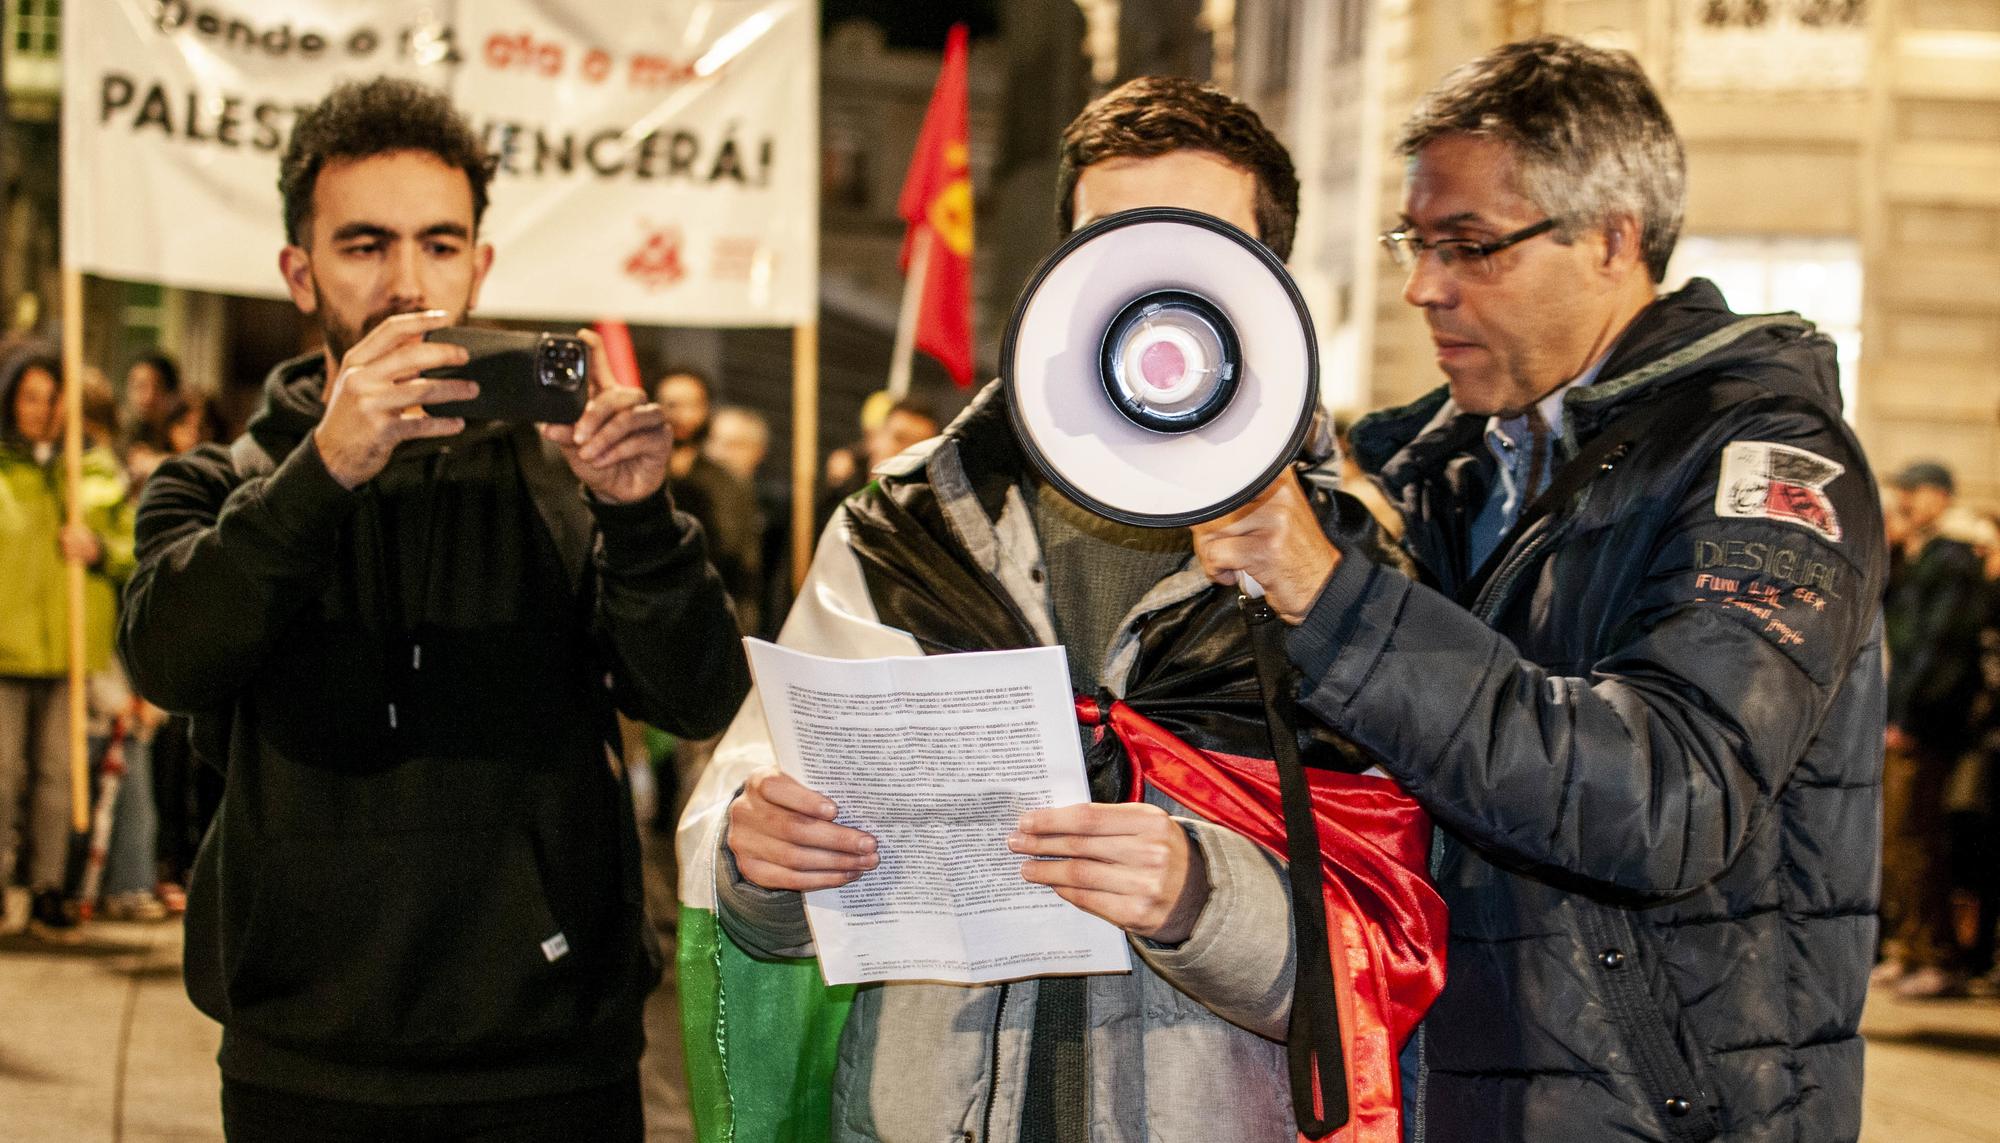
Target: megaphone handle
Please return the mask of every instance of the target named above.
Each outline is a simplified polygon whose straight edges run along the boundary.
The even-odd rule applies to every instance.
[[[1238,587],[1244,595],[1251,599],[1262,599],[1265,595],[1264,590],[1254,577],[1243,571],[1238,571]]]

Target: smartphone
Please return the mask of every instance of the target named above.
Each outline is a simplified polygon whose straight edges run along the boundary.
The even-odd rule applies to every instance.
[[[430,330],[424,340],[458,345],[467,349],[471,358],[463,364],[424,371],[424,377],[476,380],[482,389],[476,398],[425,406],[432,416],[517,422],[573,423],[580,418],[589,396],[589,347],[578,338],[553,334],[459,327]]]

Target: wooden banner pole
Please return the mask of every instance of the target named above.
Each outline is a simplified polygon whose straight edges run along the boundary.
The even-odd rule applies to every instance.
[[[62,274],[63,383],[61,388],[64,414],[63,461],[66,527],[83,527],[83,418],[82,414],[83,348],[83,279],[81,270],[65,269]],[[86,623],[85,608],[86,569],[81,561],[66,557],[68,696],[68,743],[71,765],[73,829],[82,834],[90,827],[90,796],[87,739]]]
[[[815,488],[818,469],[819,407],[817,321],[811,320],[793,327],[793,437],[792,585],[795,592],[802,587],[814,548]]]

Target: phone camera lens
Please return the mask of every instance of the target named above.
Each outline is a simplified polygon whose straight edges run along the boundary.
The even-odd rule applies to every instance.
[[[580,387],[583,379],[584,363],[583,347],[579,343],[564,341],[555,341],[544,344],[539,371],[540,379],[544,386],[564,390],[574,390]]]

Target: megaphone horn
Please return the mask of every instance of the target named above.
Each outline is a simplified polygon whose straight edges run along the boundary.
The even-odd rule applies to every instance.
[[[1317,407],[1317,355],[1310,317],[1296,285],[1273,253],[1245,232],[1213,216],[1176,208],[1147,208],[1110,215],[1074,233],[1038,269],[1017,303],[1002,344],[1001,373],[1018,439],[1036,471],[1077,503],[1113,520],[1144,526],[1183,526],[1221,517],[1258,495],[1300,450]]]

